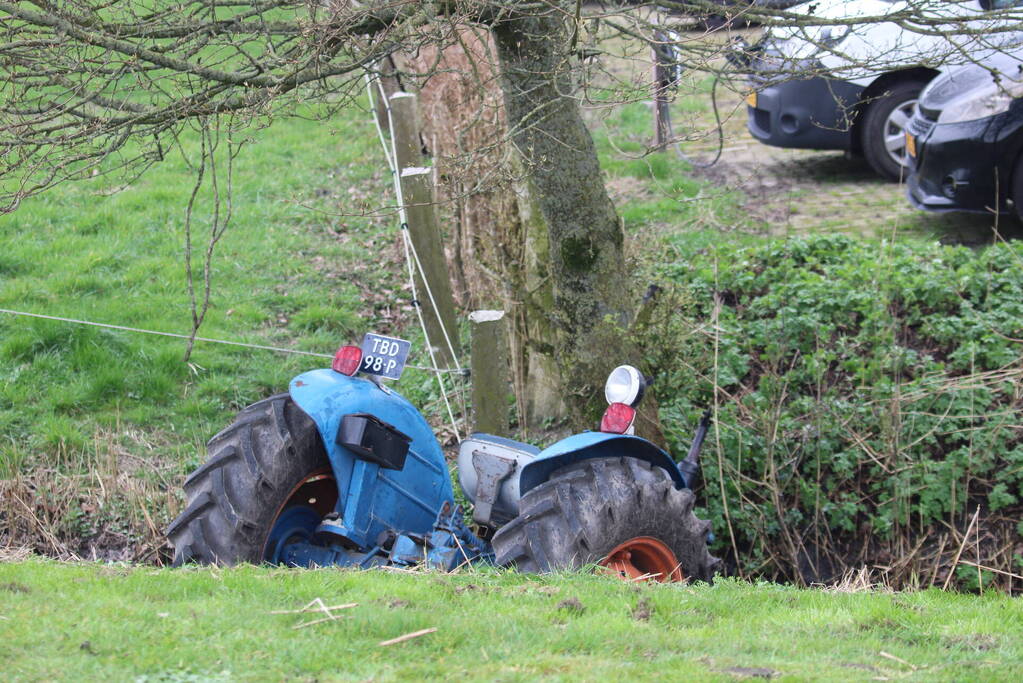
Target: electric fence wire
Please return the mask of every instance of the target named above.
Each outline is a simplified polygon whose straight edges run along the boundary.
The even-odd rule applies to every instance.
[[[457,440],[462,440],[443,379],[443,374],[454,374],[464,377],[465,373],[448,331],[439,316],[439,309],[415,246],[410,237],[397,163],[396,141],[392,134],[389,148],[378,118],[373,116],[377,131],[392,178],[397,200],[409,281],[412,291],[413,302],[429,353],[432,367],[406,364],[407,368],[434,372]],[[322,353],[265,345],[196,336],[45,314],[0,308],[0,313],[16,316],[34,318],[136,333],[184,339],[191,339],[195,341],[322,358],[334,358],[333,354]],[[446,346],[456,367],[448,369],[439,367],[423,316],[414,276],[417,271],[422,279],[427,296],[439,322]],[[371,106],[373,99],[372,88],[376,86],[387,115],[389,127],[393,131],[392,109],[379,77],[366,72],[365,77]],[[464,413],[464,392],[453,386],[452,393],[457,393],[462,400]]]
[[[400,172],[397,168],[397,157],[396,140],[392,133],[389,151],[378,119],[374,117],[376,127],[383,146],[388,165],[392,174],[399,207],[399,214],[402,229],[417,270],[421,278],[432,308],[437,316],[446,346],[456,365],[460,367],[459,358],[447,329],[440,318],[439,309],[428,281],[414,244],[409,236],[407,217],[400,180]],[[392,110],[381,81],[377,75],[374,80],[380,93],[380,97],[383,102],[388,116],[389,127],[393,132]],[[413,281],[409,283],[414,287]],[[424,324],[424,335],[426,330]]]
[[[369,99],[370,111],[374,112],[373,101],[373,90],[376,86],[379,101],[385,110],[391,135],[389,145],[376,114],[372,116],[388,167],[392,176],[392,182],[396,198],[402,238],[412,296],[413,306],[420,324],[439,387],[452,428],[458,442],[462,440],[447,393],[443,378],[443,372],[438,363],[432,342],[429,337],[415,280],[415,274],[418,270],[431,305],[439,324],[451,357],[458,369],[462,367],[450,337],[439,314],[439,309],[420,261],[410,237],[403,193],[397,163],[397,144],[394,134],[393,112],[385,90],[378,75],[367,70],[364,76]]]
[[[183,339],[193,339],[191,335],[146,329],[59,316],[43,314],[0,308],[0,313],[16,316],[34,318],[135,333]],[[219,339],[196,336],[194,340],[202,342],[271,351],[286,354],[308,356],[333,359],[334,355],[330,354],[266,345]],[[462,369],[441,369],[409,364],[405,364],[407,368],[425,371],[437,371],[447,373],[461,373]]]

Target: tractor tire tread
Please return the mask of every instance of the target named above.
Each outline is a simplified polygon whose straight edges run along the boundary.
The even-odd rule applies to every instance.
[[[675,552],[686,578],[709,581],[722,564],[709,554],[706,541],[711,524],[693,516],[694,496],[690,490],[676,488],[668,473],[646,461],[627,457],[584,460],[554,471],[548,480],[524,494],[520,503],[520,515],[495,533],[493,544],[498,565],[515,565],[521,571],[547,572],[599,562],[617,545],[636,536],[652,535],[664,542]]]
[[[208,444],[209,459],[188,477],[184,485],[187,501],[185,509],[168,527],[167,536],[175,548],[174,565],[190,562],[231,565],[243,562],[258,563],[262,561],[266,537],[278,512],[295,485],[311,472],[330,467],[316,424],[292,400],[288,394],[279,394],[251,405],[241,411],[234,422],[211,439]]]

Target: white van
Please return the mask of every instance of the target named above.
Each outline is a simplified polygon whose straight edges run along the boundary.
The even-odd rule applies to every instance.
[[[1023,4],[1023,0],[966,0],[958,3],[947,0],[851,0],[823,0],[804,3],[790,9],[819,25],[770,28],[752,51],[750,80],[753,90],[747,99],[749,132],[762,143],[780,147],[846,151],[862,155],[877,173],[894,181],[904,177],[906,161],[905,129],[921,89],[936,75],[1005,47],[1023,44],[1023,35],[1004,29],[1018,25],[1021,15],[986,14]],[[909,13],[925,16],[938,23],[917,22],[919,30],[910,30],[883,18],[891,16],[904,24],[913,23]],[[939,22],[946,17],[953,20],[944,28]],[[827,19],[847,22],[827,25]],[[871,21],[856,25],[857,17]]]

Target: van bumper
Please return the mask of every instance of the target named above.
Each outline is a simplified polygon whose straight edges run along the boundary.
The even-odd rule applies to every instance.
[[[1001,157],[998,150],[1009,146],[997,132],[1004,129],[1000,124],[1005,115],[966,122],[949,124],[938,124],[925,120],[917,112],[906,129],[916,137],[916,156],[911,159],[909,175],[907,179],[907,198],[915,208],[936,212],[956,211],[985,213],[1006,211],[1006,200],[1012,166],[1008,159]]]
[[[852,126],[863,87],[846,81],[817,76],[807,79],[782,81],[775,83],[759,82],[755,76],[749,80],[755,94],[747,99],[748,129],[753,136],[764,144],[778,147],[827,150],[852,150],[854,146]]]

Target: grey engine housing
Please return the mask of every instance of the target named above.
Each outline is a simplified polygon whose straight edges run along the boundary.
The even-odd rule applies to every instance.
[[[481,525],[492,527],[500,526],[516,517],[519,511],[519,475],[523,467],[534,460],[541,450],[536,447],[506,438],[476,432],[461,443],[458,458],[459,483],[465,495],[474,505],[474,520]]]

